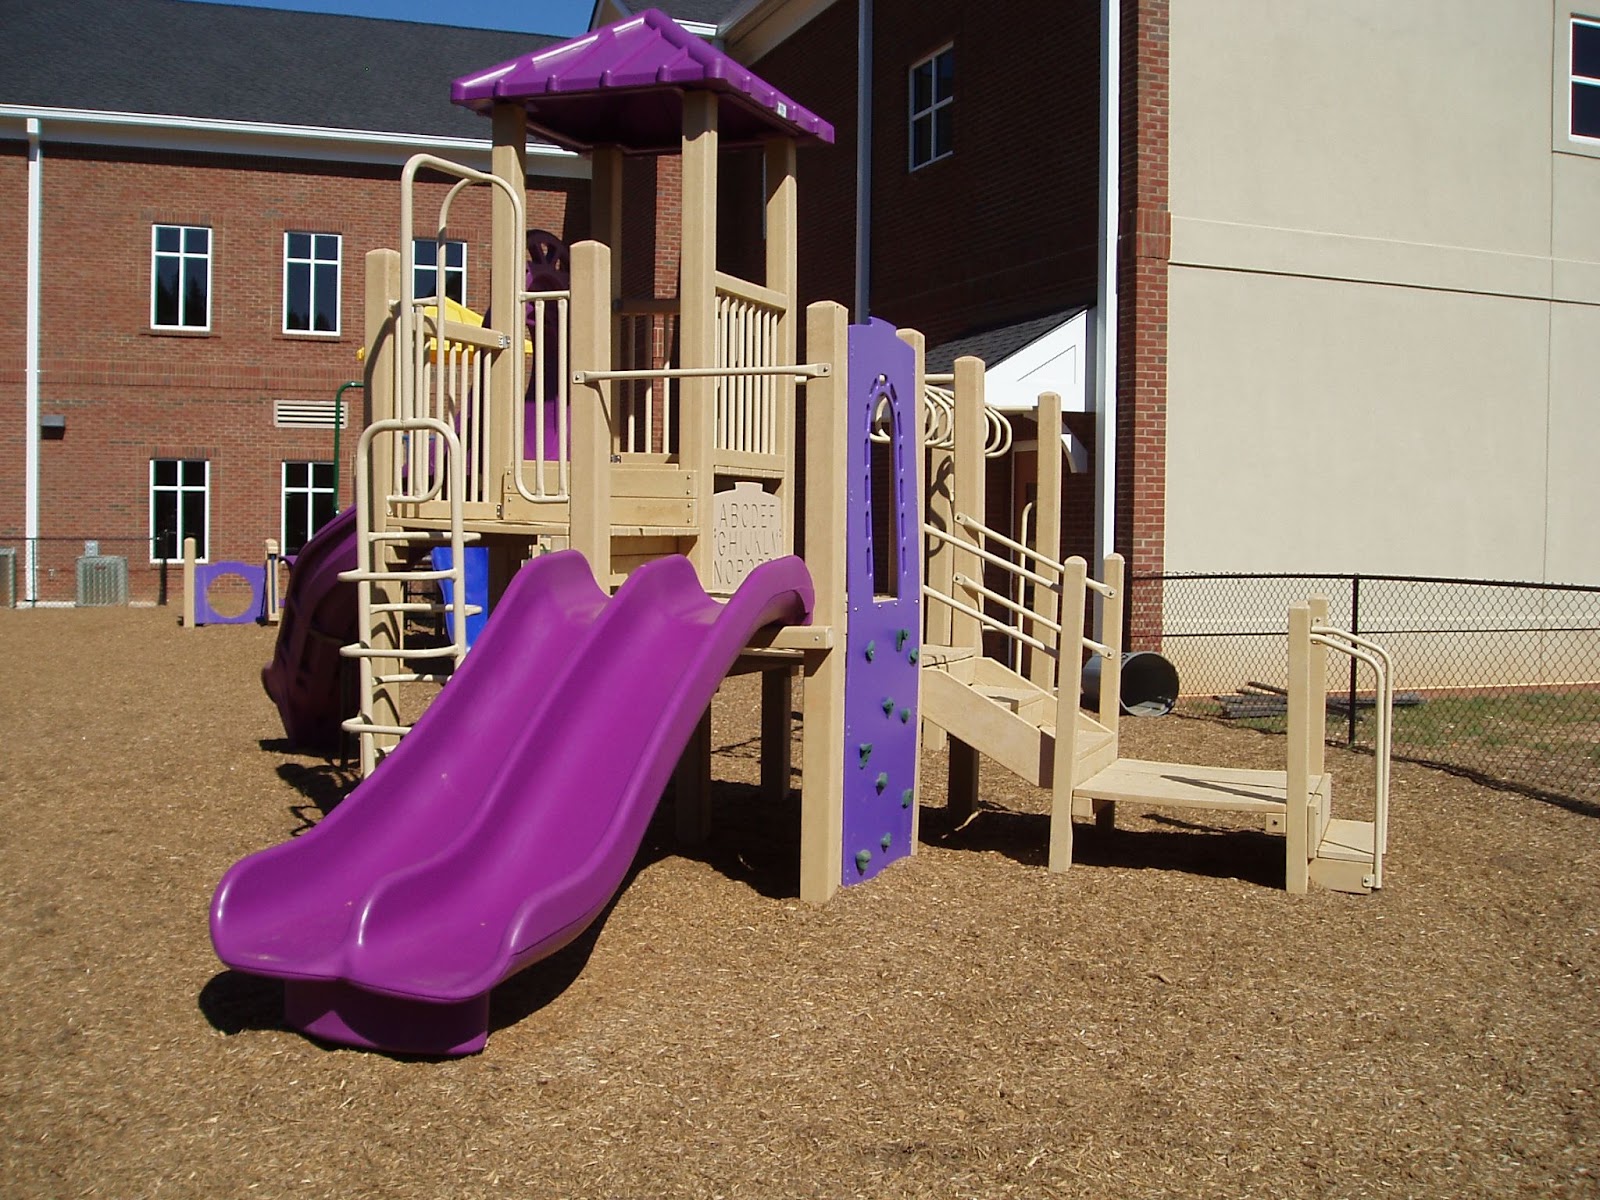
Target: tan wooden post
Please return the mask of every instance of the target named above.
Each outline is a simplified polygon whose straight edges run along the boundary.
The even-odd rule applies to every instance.
[[[1118,731],[1121,704],[1120,697],[1124,630],[1125,594],[1125,563],[1121,554],[1111,553],[1105,559],[1103,582],[1112,590],[1113,596],[1103,598],[1102,642],[1110,652],[1101,665],[1098,713],[1100,723],[1114,734]]]
[[[1311,692],[1309,743],[1308,754],[1308,773],[1313,778],[1325,772],[1327,680],[1326,664],[1327,654],[1326,647],[1316,645],[1311,647],[1309,680]],[[1329,603],[1326,596],[1311,596],[1308,602],[1311,626],[1326,626],[1328,622]]]
[[[775,353],[780,363],[794,363],[797,349],[798,283],[798,220],[795,140],[788,137],[774,137],[765,142],[766,189],[766,286],[785,295],[785,309],[779,320]],[[784,458],[784,475],[776,490],[781,501],[783,553],[793,553],[796,480],[795,412],[796,382],[792,376],[779,376],[773,381],[776,393],[775,452]]]
[[[1062,628],[1058,645],[1058,666],[1048,870],[1063,873],[1071,866],[1073,850],[1072,810],[1076,782],[1078,717],[1082,678],[1082,647],[1087,567],[1082,557],[1074,556],[1066,561],[1062,581]]]
[[[846,309],[835,302],[818,302],[807,309],[807,362],[833,364],[832,375],[807,382],[805,399],[807,420],[806,561],[816,591],[813,624],[834,629],[833,647],[806,653],[804,666],[800,891],[803,902],[821,905],[840,887],[843,854],[844,692],[846,654],[846,566],[845,541],[848,516],[846,464],[848,445],[848,341]]]
[[[984,413],[984,363],[976,357],[964,356],[954,362],[955,426],[954,435],[952,509],[982,524],[986,516],[986,474],[984,452],[986,429]],[[951,736],[948,748],[947,802],[952,820],[965,821],[976,809],[981,779],[978,750]],[[971,648],[974,657],[982,656],[982,625],[969,614],[951,612],[951,645]],[[957,549],[952,569],[981,582],[985,564],[976,554]],[[957,525],[950,533],[975,547],[979,541],[977,533]],[[967,598],[974,607],[982,608],[985,602],[980,594],[968,591]]]
[[[788,795],[793,764],[792,743],[792,666],[786,665],[761,671],[760,748],[760,783],[762,795],[769,801],[782,802]]]
[[[1305,604],[1295,604],[1289,608],[1287,728],[1286,735],[1286,890],[1294,894],[1306,894],[1309,884],[1309,865],[1312,849],[1309,844],[1309,785],[1312,691],[1311,675],[1310,608]]]
[[[709,368],[714,366],[716,334],[715,297],[718,134],[716,96],[709,92],[693,92],[683,95],[682,204],[679,335],[682,368]],[[703,584],[711,584],[711,557],[715,380],[708,377],[693,377],[680,380],[679,459],[682,469],[690,473],[698,534],[689,556]]]
[[[185,537],[182,544],[183,564],[183,602],[182,623],[185,628],[192,629],[196,627],[196,576],[197,554],[196,540],[192,537]]]
[[[280,594],[279,595],[282,560],[278,540],[271,538],[266,538],[264,550],[264,576],[263,589],[264,621],[268,624],[279,624],[281,620]]]
[[[365,424],[395,417],[395,313],[401,292],[401,256],[393,249],[377,249],[366,254],[364,396]],[[388,495],[393,485],[395,439],[380,435],[370,442],[368,511],[371,532],[382,532],[389,527]],[[374,685],[372,710],[368,715],[376,725],[398,725],[399,708],[395,685]],[[384,610],[372,620],[373,648],[398,648],[401,634],[398,614]],[[371,583],[373,603],[393,604],[402,600],[400,583],[392,582]],[[371,666],[374,678],[399,673],[399,659],[372,659]],[[392,734],[371,736],[374,748],[392,746],[397,740]],[[373,554],[389,553],[380,542]],[[369,773],[373,764],[363,761],[363,773]]]
[[[584,553],[600,586],[609,589],[611,520],[610,507],[611,403],[612,381],[591,381],[584,386],[571,386],[570,447],[571,471],[570,534],[572,547]],[[572,247],[571,371],[607,371],[612,368],[611,251],[599,242],[581,241]]]
[[[1063,469],[1061,398],[1058,393],[1046,392],[1038,397],[1036,454],[1037,484],[1034,508],[1035,526],[1034,550],[1054,561],[1061,561],[1061,506]],[[1056,673],[1055,663],[1046,654],[1031,650],[1029,679],[1041,688],[1049,688]],[[1047,620],[1058,620],[1058,597],[1042,586],[1035,586],[1033,609]],[[1050,641],[1048,629],[1036,624],[1029,632],[1044,641]]]
[[[622,295],[622,198],[623,154],[616,146],[598,146],[591,153],[590,212],[590,238],[608,248],[610,255],[609,295],[614,298]],[[625,448],[622,444],[622,425],[618,419],[611,430],[611,453],[619,453]],[[613,314],[611,321],[611,340],[613,348],[620,344],[623,317]],[[617,365],[631,367],[637,364],[626,362]],[[619,395],[619,389],[614,388],[612,394]]]
[[[494,326],[514,339],[524,336],[523,304],[518,300],[525,283],[526,233],[511,200],[500,187],[493,187],[491,203],[492,275],[490,303]],[[496,355],[490,366],[490,441],[487,461],[500,483],[499,494],[491,492],[489,498],[502,501],[516,489],[508,480],[523,450],[514,444],[513,405],[523,402],[523,380],[516,376],[514,355],[503,353]],[[507,183],[518,197],[525,197],[527,128],[525,112],[519,104],[497,102],[492,111],[491,173]]]

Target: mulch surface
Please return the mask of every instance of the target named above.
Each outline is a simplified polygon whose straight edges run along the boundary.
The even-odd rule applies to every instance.
[[[1079,826],[1077,867],[1060,877],[1044,871],[1046,797],[986,764],[982,811],[961,830],[943,820],[943,755],[926,753],[919,854],[817,911],[796,901],[798,806],[757,797],[754,680],[731,680],[715,708],[716,831],[706,846],[681,849],[660,817],[615,905],[587,937],[497,989],[488,1049],[469,1059],[424,1062],[320,1045],[283,1028],[276,986],[224,971],[210,950],[206,911],[217,880],[235,859],[309,828],[354,782],[348,770],[290,751],[256,677],[274,633],[253,627],[178,630],[171,609],[0,612],[0,992],[0,1196],[1125,1197],[1600,1196],[1600,826],[1593,815],[1398,763],[1387,887],[1374,897],[1282,892],[1282,841],[1229,818],[1125,810],[1110,834]],[[1281,761],[1283,740],[1189,718],[1125,723],[1127,755],[1265,767]],[[1372,762],[1330,751],[1344,810],[1359,814]]]

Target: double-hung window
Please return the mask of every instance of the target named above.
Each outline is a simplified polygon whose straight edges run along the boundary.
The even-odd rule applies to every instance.
[[[151,459],[150,464],[149,484],[151,562],[182,560],[184,538],[195,538],[197,559],[207,558],[209,514],[209,460]]]
[[[909,166],[912,171],[952,154],[953,46],[946,47],[911,67],[909,82],[909,103],[910,121]]]
[[[284,554],[297,554],[318,530],[335,516],[334,463],[330,461],[283,461],[282,466],[282,546]]]
[[[1570,24],[1570,85],[1569,134],[1573,137],[1600,141],[1600,19],[1573,17]]]
[[[440,252],[442,248],[443,294],[449,299],[461,304],[466,304],[466,245],[464,241],[448,240],[441,243],[432,239],[413,239],[414,261],[414,294],[419,298],[439,295]]]
[[[286,231],[284,243],[284,289],[283,332],[288,333],[338,334],[340,330],[340,269],[341,235]]]
[[[152,265],[151,328],[206,331],[210,328],[212,230],[202,226],[154,225],[152,229]]]

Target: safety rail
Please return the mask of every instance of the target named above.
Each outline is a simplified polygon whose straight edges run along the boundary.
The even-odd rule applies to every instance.
[[[396,721],[379,721],[374,715],[378,691],[402,683],[443,682],[447,674],[417,670],[377,671],[374,662],[450,659],[458,667],[466,653],[466,618],[482,610],[466,602],[464,548],[478,536],[464,532],[462,519],[463,467],[461,442],[451,425],[432,417],[385,418],[372,423],[361,434],[356,453],[357,567],[340,573],[339,580],[357,584],[357,643],[341,647],[341,656],[358,660],[359,715],[342,722],[342,729],[360,735],[362,773],[370,775],[378,760],[378,736],[401,737],[411,728]],[[420,433],[444,448],[446,491],[451,504],[448,530],[415,530],[374,528],[374,500],[407,503],[417,499],[404,485],[385,497],[372,496],[372,442],[383,436],[414,441]],[[374,618],[398,618],[417,613],[451,614],[452,641],[444,646],[406,647],[404,619],[386,622],[385,644],[380,646]],[[448,545],[452,555],[450,568],[393,570],[387,550],[391,546]],[[373,598],[376,585],[440,581],[452,582],[450,602]]]
[[[1375,794],[1372,887],[1382,888],[1383,861],[1387,848],[1394,692],[1392,656],[1384,647],[1344,629],[1322,624],[1311,624],[1310,642],[1342,653],[1353,660],[1365,663],[1374,671],[1376,728],[1374,750],[1374,786]],[[1320,721],[1308,736],[1323,737],[1324,731]]]
[[[672,413],[675,401],[669,379],[624,381],[614,394],[614,407],[620,415],[617,452],[640,454],[672,454],[677,449],[672,436]],[[652,298],[639,300],[623,299],[615,303],[617,361],[628,369],[659,366],[671,369],[671,350],[676,340],[678,301]]]
[[[783,293],[716,271],[714,365],[719,368],[743,366],[756,369],[744,374],[719,373],[714,391],[714,449],[765,455],[778,452],[779,396],[776,373],[765,370],[778,364],[781,348],[779,327],[787,312],[788,299]]]
[[[519,306],[531,306],[533,318],[532,339],[534,363],[525,394],[533,396],[539,415],[535,422],[533,458],[536,467],[534,488],[530,492],[523,473],[527,464],[526,439],[527,403],[512,403],[514,465],[512,479],[518,495],[532,503],[551,503],[570,500],[569,359],[571,290],[557,291],[520,291]],[[556,361],[553,372],[548,361],[551,339],[546,336],[547,307],[553,303],[556,308]],[[545,412],[554,407],[557,445],[548,448]],[[557,490],[549,491],[544,464],[552,456],[557,464]]]

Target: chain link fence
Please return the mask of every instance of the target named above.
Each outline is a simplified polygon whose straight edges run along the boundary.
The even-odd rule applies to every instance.
[[[1328,597],[1329,623],[1370,638],[1392,652],[1396,666],[1395,755],[1563,802],[1600,806],[1600,588],[1405,576],[1288,574],[1187,574],[1135,577],[1129,582],[1134,602],[1160,601],[1163,655],[1177,665],[1183,694],[1178,711],[1280,732],[1284,729],[1288,606],[1313,595]],[[1373,735],[1371,675],[1340,656],[1329,655],[1328,738],[1335,743],[1370,749]]]
[[[182,562],[155,562],[154,540],[143,537],[46,537],[34,539],[0,537],[0,607],[161,604],[181,602],[183,573]]]

